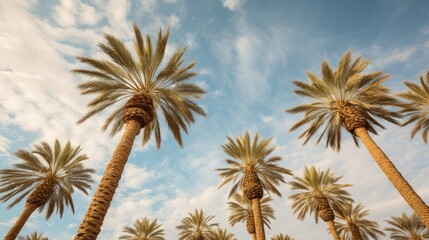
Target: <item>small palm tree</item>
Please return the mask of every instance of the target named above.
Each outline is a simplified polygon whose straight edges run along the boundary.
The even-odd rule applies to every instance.
[[[232,201],[228,201],[229,209],[231,213],[229,217],[229,224],[232,226],[239,222],[246,222],[246,228],[249,234],[252,235],[252,239],[256,239],[255,223],[254,220],[252,206],[252,201],[244,197],[240,193],[235,193],[232,196]],[[270,196],[266,195],[261,199],[261,211],[264,225],[270,229],[270,223],[271,225],[270,219],[275,219],[274,210],[268,203],[273,200]]]
[[[35,231],[29,235],[28,235],[24,237],[20,236],[19,235],[17,239],[20,240],[48,240],[48,238],[43,236],[41,233],[40,235]]]
[[[62,217],[65,206],[69,206],[74,214],[74,207],[72,195],[76,188],[87,195],[93,181],[90,175],[96,171],[84,167],[83,161],[88,159],[86,155],[81,153],[81,146],[73,147],[69,140],[64,147],[56,139],[53,148],[47,143],[43,141],[33,146],[33,151],[17,150],[16,155],[21,162],[14,164],[14,169],[6,169],[0,170],[0,201],[5,202],[14,198],[16,199],[8,205],[10,209],[28,195],[22,214],[6,235],[4,240],[10,240],[15,239],[28,219],[35,210],[43,211],[46,205],[46,219],[49,219],[55,210]]]
[[[291,189],[299,192],[288,197],[293,201],[292,206],[293,213],[298,215],[298,220],[303,220],[307,214],[314,214],[316,225],[318,222],[318,217],[328,224],[329,229],[335,240],[339,240],[340,239],[334,223],[335,217],[333,209],[353,201],[350,197],[350,195],[344,188],[352,186],[349,184],[339,184],[337,183],[343,176],[338,177],[329,169],[326,171],[320,171],[313,166],[309,168],[305,167],[303,178],[294,176],[294,180],[290,181]]]
[[[162,224],[158,224],[156,219],[153,221],[151,221],[145,217],[141,220],[138,219],[134,222],[133,227],[126,226],[123,228],[123,232],[127,234],[120,236],[120,238],[118,239],[133,240],[165,240],[164,235],[164,229],[161,228]]]
[[[405,117],[408,117],[408,120],[401,125],[405,126],[413,122],[417,122],[415,126],[411,133],[411,139],[418,133],[416,132],[422,131],[422,137],[424,142],[428,144],[429,124],[429,70],[426,74],[426,79],[421,76],[419,77],[420,83],[420,87],[416,84],[406,81],[404,83],[408,89],[408,92],[399,93],[398,95],[408,102],[401,104],[402,109],[399,113],[403,113]]]
[[[409,218],[404,212],[401,217],[391,217],[391,220],[384,220],[392,226],[384,229],[390,233],[390,238],[394,240],[425,240],[429,239],[429,231],[416,215],[414,212]]]
[[[382,119],[398,125],[397,119],[401,114],[389,110],[388,107],[400,105],[399,101],[390,95],[388,89],[381,84],[390,77],[380,72],[371,72],[363,75],[362,71],[370,64],[370,60],[363,60],[359,57],[352,61],[351,54],[348,50],[342,57],[336,70],[332,70],[327,60],[322,63],[322,78],[320,79],[308,71],[307,76],[311,80],[311,84],[298,81],[293,81],[298,88],[295,93],[301,96],[312,98],[314,102],[307,104],[303,104],[288,110],[289,113],[305,113],[304,118],[291,127],[289,131],[293,131],[305,125],[309,126],[298,138],[305,138],[304,145],[317,133],[319,129],[323,129],[320,134],[317,143],[326,135],[326,145],[338,151],[340,150],[342,126],[351,133],[354,141],[358,144],[357,137],[361,140],[377,164],[400,194],[428,228],[429,226],[429,208],[402,175],[386,155],[370,137],[369,132],[376,134],[375,126],[383,127],[376,118]]]
[[[232,158],[225,161],[230,165],[226,168],[222,168],[216,169],[223,180],[219,186],[219,189],[226,184],[231,182],[233,186],[230,192],[229,197],[238,191],[242,190],[246,198],[252,201],[252,205],[256,230],[256,235],[258,240],[265,240],[265,234],[261,209],[261,200],[264,194],[264,190],[275,194],[281,197],[281,194],[276,187],[282,182],[286,182],[282,174],[292,174],[290,170],[281,167],[276,164],[283,158],[276,156],[270,156],[276,148],[270,145],[272,139],[261,139],[259,142],[259,136],[257,132],[252,141],[247,131],[244,136],[240,136],[235,139],[228,137],[228,143],[222,146],[225,153]]]
[[[271,240],[293,240],[295,239],[289,236],[290,235],[277,234],[275,235],[272,237],[271,236]]]
[[[211,239],[212,240],[237,240],[237,239],[234,235],[234,234],[228,232],[227,229],[217,228],[214,232],[213,230],[213,235]]]
[[[380,229],[378,222],[365,219],[369,214],[369,210],[364,210],[364,206],[361,204],[354,206],[351,204],[340,205],[340,208],[335,209],[335,214],[337,218],[336,224],[335,224],[340,236],[344,240],[367,240],[372,239],[377,240],[381,236],[386,236]]]
[[[190,70],[196,65],[195,61],[183,67],[185,48],[179,48],[172,54],[168,61],[162,64],[170,32],[170,28],[165,32],[160,29],[155,46],[152,45],[152,41],[149,35],[144,39],[138,27],[134,25],[135,43],[134,41],[135,57],[125,45],[117,38],[109,34],[105,34],[106,43],[102,43],[98,45],[103,52],[107,54],[110,60],[102,60],[84,57],[77,59],[93,69],[77,69],[72,72],[89,77],[90,80],[80,84],[79,88],[84,95],[94,95],[93,100],[88,103],[89,110],[77,123],[81,123],[107,109],[113,109],[101,129],[105,130],[110,127],[112,136],[119,132],[125,127],[122,138],[116,148],[100,182],[75,238],[85,240],[91,239],[95,240],[99,232],[123,172],[135,139],[143,127],[142,142],[143,146],[154,135],[157,148],[161,145],[160,117],[166,120],[167,125],[178,144],[182,146],[182,131],[187,132],[188,126],[195,121],[195,115],[205,116],[205,111],[193,101],[201,98],[205,92],[202,88],[188,81],[197,75]]]
[[[176,229],[180,230],[179,236],[179,240],[207,240],[213,238],[213,227],[218,226],[218,223],[209,223],[215,217],[211,215],[206,215],[202,208],[199,210],[195,209],[194,213],[189,213],[187,218],[186,217],[181,220],[181,225],[176,226]]]

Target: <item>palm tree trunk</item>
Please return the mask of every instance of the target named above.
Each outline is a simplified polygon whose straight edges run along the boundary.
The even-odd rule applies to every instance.
[[[34,204],[28,203],[26,203],[23,211],[20,216],[12,227],[9,231],[5,236],[3,240],[15,240],[22,228],[25,224],[31,215],[35,210],[37,208]]]
[[[411,186],[401,174],[390,160],[385,154],[377,145],[372,139],[365,128],[362,127],[355,129],[355,134],[361,139],[363,143],[378,165],[385,174],[389,180],[408,204],[415,212],[428,229],[429,227],[429,208],[421,198],[414,190]]]
[[[252,240],[257,240],[256,235],[256,233],[252,234]]]
[[[330,231],[332,235],[334,240],[340,240],[340,238],[336,229],[334,221],[327,221],[326,224],[327,222]]]
[[[125,167],[135,139],[141,128],[140,123],[134,120],[131,120],[126,122],[126,128],[121,140],[117,146],[110,161],[107,166],[103,176],[88,209],[84,218],[74,239],[77,240],[95,240],[99,233],[105,217],[109,208]]]
[[[352,240],[363,240],[359,230],[358,226],[354,225],[356,224],[351,224],[350,227],[352,236]]]
[[[261,209],[260,198],[256,198],[252,199],[252,206],[254,218],[256,234],[256,239],[259,240],[265,240],[265,236],[264,227]]]

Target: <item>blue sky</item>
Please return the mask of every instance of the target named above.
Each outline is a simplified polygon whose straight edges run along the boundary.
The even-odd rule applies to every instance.
[[[382,227],[386,226],[384,219],[411,211],[378,168],[364,148],[355,148],[351,138],[345,133],[341,152],[337,153],[311,141],[304,147],[297,138],[300,132],[288,133],[288,128],[301,117],[286,114],[284,110],[304,101],[293,94],[293,80],[306,80],[305,72],[309,71],[319,74],[321,61],[327,59],[334,67],[343,53],[349,49],[355,57],[360,55],[373,61],[368,70],[380,70],[392,76],[385,84],[395,92],[404,91],[403,80],[417,81],[419,75],[429,69],[429,5],[427,1],[350,1],[330,0],[318,1],[186,0],[142,0],[138,1],[110,0],[17,1],[7,0],[0,3],[0,168],[9,168],[16,159],[12,154],[19,148],[30,150],[32,145],[42,139],[51,142],[56,138],[81,145],[90,158],[86,164],[98,170],[94,178],[98,181],[120,136],[110,138],[108,133],[101,132],[103,116],[97,116],[80,125],[75,122],[86,110],[87,97],[80,96],[75,86],[84,79],[69,72],[80,65],[75,60],[75,56],[90,56],[103,57],[96,46],[105,31],[118,36],[129,45],[132,40],[132,23],[136,22],[145,33],[154,34],[161,27],[170,26],[172,30],[167,53],[179,46],[188,46],[186,61],[196,60],[199,76],[193,80],[207,91],[205,98],[198,103],[207,110],[208,117],[198,119],[184,138],[184,148],[179,148],[167,130],[163,129],[164,139],[161,149],[156,151],[152,142],[142,149],[138,138],[111,207],[105,220],[99,239],[117,239],[124,225],[130,225],[138,218],[157,218],[166,231],[166,239],[175,239],[178,233],[175,227],[183,217],[196,208],[204,208],[222,227],[226,227],[240,239],[249,239],[243,224],[228,226],[227,196],[228,188],[217,190],[220,179],[214,169],[225,166],[225,156],[220,146],[226,142],[226,136],[235,137],[248,131],[272,138],[277,150],[275,154],[283,157],[281,165],[301,177],[304,166],[314,165],[322,169],[332,168],[337,175],[344,175],[343,182],[355,185],[349,190],[357,203],[362,202],[371,212],[370,218],[379,222]],[[381,130],[374,138],[425,201],[429,203],[427,149],[420,136],[410,140],[410,127],[402,128],[385,123],[386,130]],[[282,198],[274,197],[273,206],[276,212],[271,230],[267,229],[267,237],[279,233],[289,234],[297,239],[331,239],[323,222],[316,225],[311,216],[300,222],[291,213],[288,197],[291,193],[288,185],[281,185]],[[68,208],[61,221],[56,215],[46,222],[43,214],[35,212],[21,233],[25,234],[37,230],[52,239],[72,239],[91,198],[78,193],[74,195],[76,212],[73,216]],[[5,204],[0,204],[0,236],[4,235],[23,209],[23,203],[8,211]]]

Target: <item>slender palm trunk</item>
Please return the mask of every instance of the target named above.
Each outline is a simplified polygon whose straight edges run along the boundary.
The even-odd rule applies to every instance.
[[[77,240],[95,240],[100,232],[103,221],[109,208],[125,167],[135,139],[141,128],[141,124],[134,120],[131,120],[126,123],[126,128],[121,140],[116,148],[110,161],[107,166],[103,176],[88,209],[84,218],[74,239]]]
[[[256,233],[255,233],[250,236],[252,236],[252,240],[257,240]]]
[[[372,139],[365,128],[362,127],[354,129],[356,134],[361,140],[378,165],[385,174],[389,180],[408,204],[415,212],[427,228],[429,228],[429,208],[426,204],[401,174],[390,160],[385,154]]]
[[[265,236],[263,220],[262,215],[260,200],[260,198],[254,198],[256,199],[252,199],[252,206],[254,218],[255,225],[256,239],[259,240],[265,240]]]
[[[356,224],[351,224],[350,227],[352,236],[352,240],[363,240],[359,230],[358,226],[354,225]]]
[[[340,238],[336,229],[334,221],[329,221],[325,222],[327,223],[329,229],[331,234],[332,234],[334,240],[340,240]]]
[[[20,216],[12,227],[9,231],[5,236],[3,240],[15,240],[22,228],[25,224],[31,215],[35,210],[37,208],[34,204],[28,203],[26,203],[23,211]]]

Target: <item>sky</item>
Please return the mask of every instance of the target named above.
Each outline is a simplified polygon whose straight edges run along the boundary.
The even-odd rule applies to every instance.
[[[253,135],[257,132],[264,138],[271,138],[276,150],[274,154],[283,158],[279,165],[292,171],[297,176],[302,176],[304,166],[315,166],[323,170],[330,168],[342,178],[341,183],[354,184],[348,189],[356,203],[362,203],[370,212],[368,219],[378,221],[382,228],[387,226],[385,219],[412,212],[363,147],[357,148],[348,133],[344,131],[341,152],[326,149],[324,143],[317,145],[314,139],[304,146],[298,138],[300,131],[289,133],[288,129],[303,116],[287,114],[283,111],[306,101],[294,94],[293,80],[308,81],[305,74],[308,70],[320,76],[321,61],[326,60],[335,68],[342,53],[350,49],[354,57],[361,56],[372,61],[366,71],[382,71],[392,76],[385,84],[394,93],[405,91],[404,80],[414,82],[429,69],[429,2],[421,0],[411,1],[370,0],[358,1],[325,0],[321,1],[193,0],[66,0],[54,1],[20,0],[0,0],[0,168],[10,168],[17,160],[13,153],[19,149],[31,150],[32,145],[42,140],[52,143],[57,138],[63,142],[70,139],[73,145],[80,145],[89,158],[85,165],[96,169],[95,182],[88,197],[80,192],[74,193],[75,215],[67,208],[62,219],[55,215],[45,222],[44,213],[34,212],[22,230],[21,236],[36,230],[54,240],[72,239],[87,208],[99,180],[121,134],[111,138],[108,132],[100,131],[105,115],[98,115],[79,125],[75,123],[85,112],[89,97],[80,95],[76,86],[87,79],[72,74],[71,70],[83,66],[76,61],[77,56],[106,57],[96,48],[105,33],[112,33],[130,46],[133,39],[132,24],[136,23],[143,32],[154,36],[160,28],[172,27],[166,55],[182,45],[188,47],[185,62],[197,61],[198,76],[191,81],[206,89],[207,95],[198,102],[207,112],[207,117],[199,117],[183,137],[184,149],[178,146],[166,128],[162,129],[163,143],[158,151],[152,141],[142,147],[138,136],[98,239],[118,239],[123,227],[141,218],[158,219],[165,230],[166,239],[176,239],[179,233],[175,228],[188,213],[200,208],[215,216],[214,221],[236,235],[237,239],[250,239],[243,224],[228,226],[227,196],[230,186],[217,189],[221,180],[215,169],[226,166],[226,155],[221,148],[228,136],[234,138],[248,131]],[[410,139],[411,126],[405,128],[383,122],[386,129],[379,129],[379,134],[373,137],[425,202],[429,203],[427,146],[419,135]],[[287,234],[298,240],[317,239],[331,239],[326,224],[321,220],[317,226],[312,215],[300,222],[292,212],[289,197],[292,193],[289,185],[279,185],[283,197],[272,196],[276,219],[266,231],[267,238],[279,233]],[[11,209],[6,209],[7,203],[0,204],[0,237],[6,233],[22,211],[24,201]],[[286,176],[286,182],[293,179]]]

